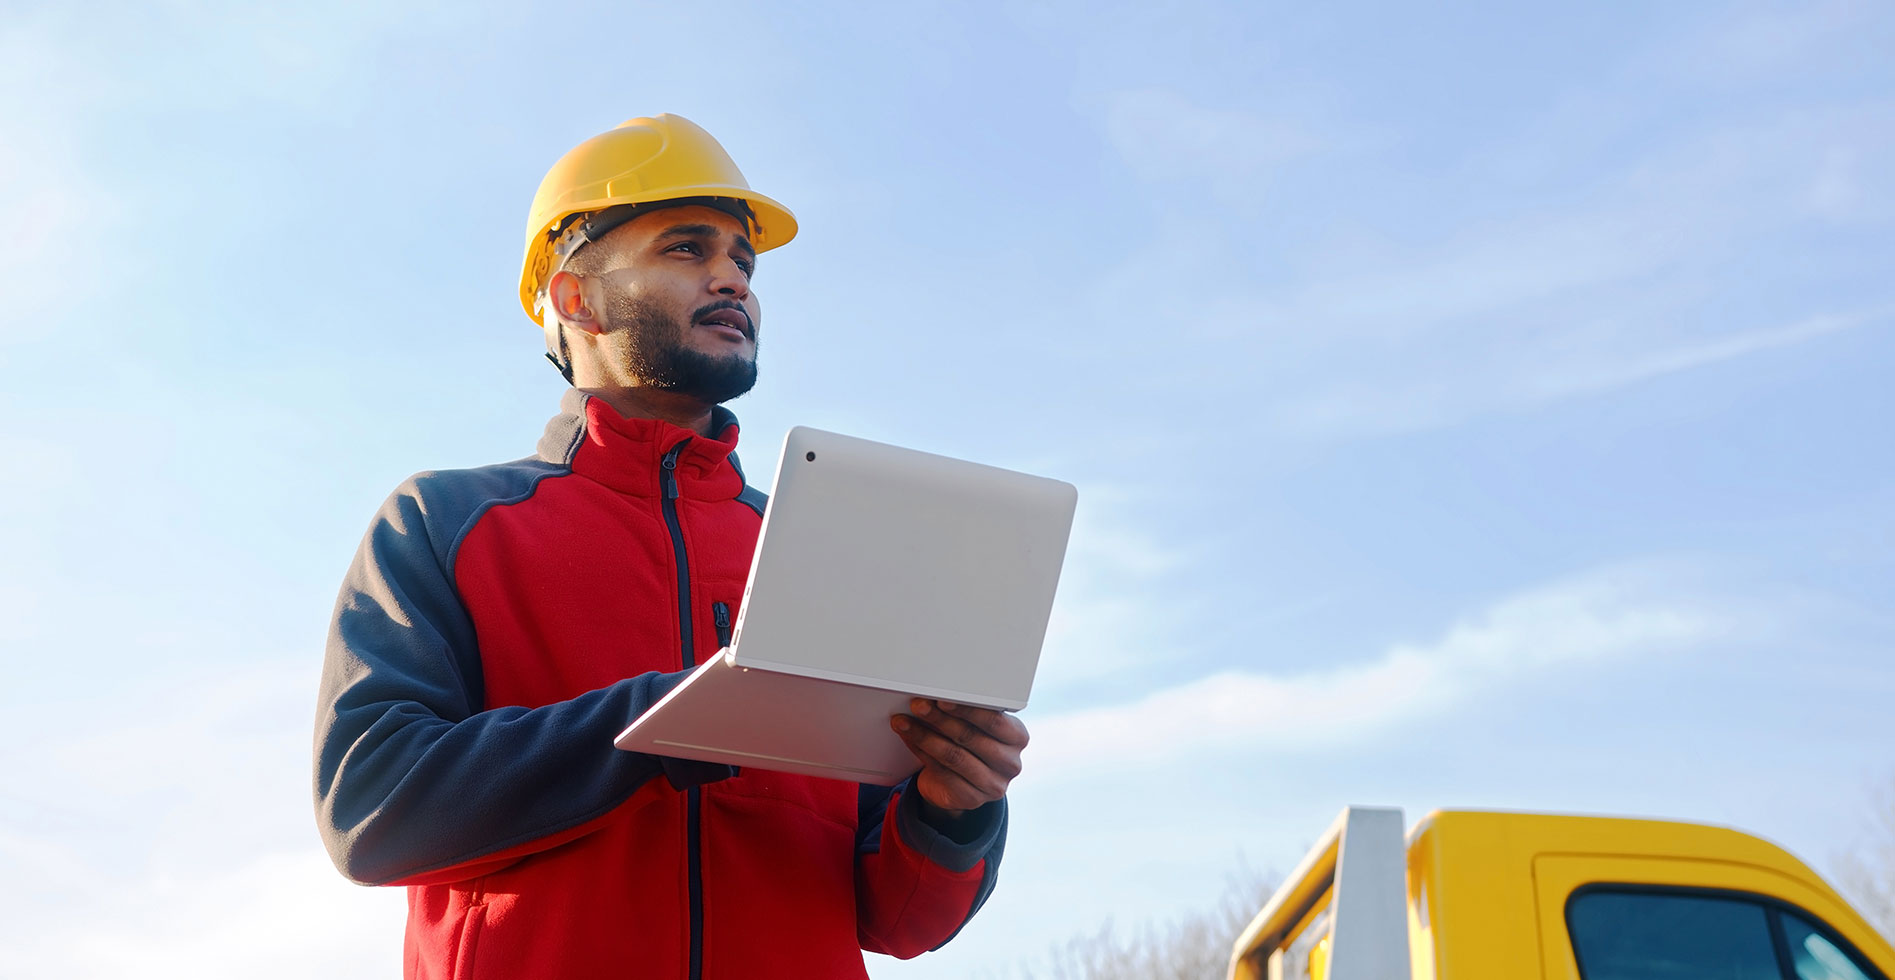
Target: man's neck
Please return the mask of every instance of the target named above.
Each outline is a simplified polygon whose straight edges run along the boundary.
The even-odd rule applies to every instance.
[[[646,418],[664,421],[694,431],[702,436],[710,437],[712,405],[687,395],[647,387],[590,387],[580,389],[588,394],[602,399],[624,418]]]

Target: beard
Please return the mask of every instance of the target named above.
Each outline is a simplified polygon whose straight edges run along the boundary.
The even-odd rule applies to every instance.
[[[746,394],[757,381],[756,359],[735,352],[723,355],[705,354],[686,345],[686,335],[703,309],[694,312],[690,320],[681,321],[648,304],[627,296],[613,296],[607,301],[606,312],[616,358],[640,385],[690,396],[707,404],[720,404]],[[754,322],[752,326],[753,350],[757,341]]]

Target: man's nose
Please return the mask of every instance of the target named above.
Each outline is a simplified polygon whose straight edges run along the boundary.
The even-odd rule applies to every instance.
[[[742,299],[748,295],[748,281],[741,269],[734,260],[726,259],[716,265],[716,270],[710,288],[714,293],[731,298]]]

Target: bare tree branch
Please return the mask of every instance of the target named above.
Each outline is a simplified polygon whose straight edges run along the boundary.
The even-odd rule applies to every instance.
[[[1225,896],[1216,906],[1184,915],[1169,922],[1146,925],[1130,933],[1122,932],[1109,920],[1096,933],[1078,936],[1056,947],[1041,961],[1020,967],[1011,975],[1019,980],[1221,980],[1225,975],[1231,948],[1238,935],[1275,889],[1273,877],[1244,866],[1228,880]]]
[[[1852,850],[1836,856],[1833,861],[1839,888],[1873,926],[1895,942],[1895,774],[1886,782],[1871,793],[1867,830]]]

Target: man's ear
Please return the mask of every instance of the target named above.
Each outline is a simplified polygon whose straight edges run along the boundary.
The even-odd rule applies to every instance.
[[[548,283],[548,300],[553,314],[562,322],[579,330],[596,335],[603,332],[604,326],[598,320],[586,299],[583,278],[571,272],[562,270],[554,275]]]

